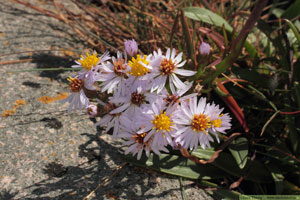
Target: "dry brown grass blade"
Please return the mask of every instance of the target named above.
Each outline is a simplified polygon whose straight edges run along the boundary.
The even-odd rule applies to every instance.
[[[2,61],[1,60],[0,65],[13,64],[22,63],[26,62],[30,62],[34,59],[29,58],[31,59],[14,60],[8,61]]]
[[[204,164],[208,164],[214,162],[217,157],[218,159],[219,154],[230,144],[232,143],[232,142],[236,137],[241,135],[241,133],[234,133],[229,137],[228,137],[224,143],[223,143],[219,149],[215,151],[215,152],[211,157],[210,159],[206,161],[206,160],[199,159],[195,156],[191,155],[185,148],[181,147],[180,146],[180,151],[183,156],[191,160],[196,163]]]
[[[28,7],[44,14],[48,16],[52,17],[61,21],[62,21],[64,20],[57,15],[57,14],[50,10],[45,9],[35,6],[24,0],[23,1],[19,0],[11,0],[13,1],[20,4],[24,5]]]

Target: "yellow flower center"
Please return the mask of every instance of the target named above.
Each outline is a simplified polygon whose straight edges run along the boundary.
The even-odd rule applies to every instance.
[[[221,119],[216,119],[218,120],[212,120],[211,123],[214,127],[221,127],[222,122]]]
[[[168,75],[172,74],[175,69],[175,65],[172,61],[172,59],[168,60],[169,59],[165,59],[161,61],[160,70],[161,74],[164,75]]]
[[[69,87],[72,92],[78,92],[82,89],[84,84],[83,81],[77,78],[68,77],[70,78],[66,79],[70,82]]]
[[[86,56],[81,55],[81,59],[77,61],[81,64],[81,66],[84,68],[88,70],[91,70],[91,68],[97,65],[100,59],[101,58],[97,57],[97,53],[95,51],[93,54],[89,55],[89,53],[86,53]]]
[[[207,115],[203,114],[198,114],[200,115],[194,115],[192,122],[192,125],[193,131],[197,131],[198,132],[202,131],[204,132],[208,135],[207,131],[206,130],[207,128],[211,128],[211,124],[210,119]]]
[[[155,119],[151,121],[154,125],[155,126],[151,129],[156,129],[157,131],[157,132],[161,130],[166,130],[164,131],[170,132],[170,130],[174,130],[170,127],[173,126],[174,122],[172,122],[171,118],[170,120],[170,116],[166,115],[166,112],[162,112],[162,110],[160,115],[155,115]]]
[[[131,75],[136,76],[136,77],[145,75],[150,70],[144,66],[142,65],[145,64],[147,65],[150,63],[146,60],[147,56],[143,56],[143,58],[138,54],[136,59],[133,57],[131,61],[130,60],[128,64],[131,68],[131,71],[128,73]],[[141,64],[142,62],[143,64]]]

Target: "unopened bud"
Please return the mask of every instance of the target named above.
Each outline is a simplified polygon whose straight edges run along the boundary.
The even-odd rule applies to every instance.
[[[209,55],[210,51],[210,45],[208,43],[204,42],[202,42],[199,49],[201,55]]]
[[[135,40],[133,39],[131,40],[127,40],[124,42],[125,50],[126,54],[132,57],[137,54],[138,48],[138,46]]]
[[[87,107],[87,112],[90,118],[91,117],[96,117],[98,114],[98,107],[95,105],[92,104]]]

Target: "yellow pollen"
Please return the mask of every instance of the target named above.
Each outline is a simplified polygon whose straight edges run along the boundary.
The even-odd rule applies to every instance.
[[[194,115],[192,122],[192,127],[193,131],[201,132],[199,131],[201,131],[208,135],[207,131],[206,130],[207,128],[211,128],[211,124],[210,119],[207,115],[203,114],[198,114],[200,115]]]
[[[174,130],[170,127],[173,126],[174,122],[171,121],[170,116],[166,115],[166,112],[162,112],[162,110],[160,115],[155,115],[155,119],[152,121],[151,121],[154,125],[155,126],[151,129],[156,129],[157,132],[161,130],[166,130],[164,131],[171,132],[169,131]]]
[[[148,68],[147,68],[142,65],[144,64],[147,65],[150,63],[146,60],[147,56],[144,55],[143,58],[138,54],[136,59],[133,57],[131,61],[128,62],[128,64],[131,68],[131,71],[128,73],[131,75],[136,76],[136,77],[145,75],[149,71]],[[140,63],[144,63],[142,64]]]
[[[221,127],[222,122],[221,119],[216,119],[218,120],[212,120],[211,123],[214,127]]]
[[[95,51],[94,53],[90,55],[89,53],[86,53],[86,56],[81,55],[81,59],[77,61],[81,64],[81,66],[84,68],[88,70],[91,70],[91,68],[97,65],[100,59],[101,58],[97,57],[97,53]]]
[[[168,75],[172,74],[175,69],[175,65],[172,61],[172,59],[165,59],[161,61],[160,70],[161,74],[164,75]]]

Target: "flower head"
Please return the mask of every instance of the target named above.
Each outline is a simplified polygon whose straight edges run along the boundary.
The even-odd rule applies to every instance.
[[[117,52],[117,57],[112,57],[112,62],[108,62],[105,64],[103,64],[101,70],[102,72],[97,81],[102,81],[102,92],[108,91],[107,92],[112,94],[115,90],[117,93],[121,93],[124,95],[125,86],[125,82],[127,78],[127,69],[128,67],[126,54],[123,59],[123,56],[121,52]]]
[[[207,147],[210,147],[210,142],[215,141],[211,136],[212,133],[217,139],[219,141],[217,133],[217,129],[224,131],[228,128],[228,123],[230,124],[227,117],[226,129],[220,128],[225,126],[222,125],[222,119],[220,118],[220,114],[221,110],[214,104],[207,104],[205,98],[201,98],[198,103],[197,99],[197,95],[187,100],[182,102],[180,106],[181,107],[176,116],[177,118],[173,121],[178,124],[178,128],[175,134],[175,142],[178,143],[185,148],[188,148],[192,150],[197,150],[198,144],[204,149]]]
[[[136,55],[138,50],[138,46],[135,40],[133,39],[131,40],[127,40],[124,42],[125,50],[126,54],[132,57]]]
[[[86,53],[86,55],[81,55],[81,58],[74,62],[78,65],[72,65],[73,68],[82,68],[82,70],[78,72],[78,77],[82,79],[83,78],[93,77],[88,73],[92,71],[92,69],[97,67],[100,63],[104,63],[106,61],[110,59],[109,53],[107,52],[106,52],[102,55],[99,57],[98,58],[98,53],[95,51],[92,52],[94,53]]]
[[[167,79],[169,79],[169,84],[174,86],[179,89],[185,89],[186,85],[177,77],[177,75],[186,76],[191,76],[195,74],[196,72],[188,70],[182,69],[178,69],[185,65],[185,61],[182,62],[182,53],[179,53],[176,57],[176,51],[177,50],[168,48],[166,54],[167,55],[163,55],[160,49],[156,52],[154,51],[152,56],[150,57],[153,59],[157,59],[157,57],[161,57],[158,67],[154,67],[152,72],[154,78],[152,84],[151,90],[152,92],[156,90],[157,90],[157,93],[161,92],[164,87],[166,83]]]
[[[199,49],[200,53],[200,54],[205,55],[209,55],[210,51],[210,45],[208,43],[204,42],[202,42]]]
[[[69,102],[70,104],[68,110],[69,113],[74,107],[75,110],[84,108],[89,105],[89,101],[84,92],[83,88],[85,87],[85,83],[84,80],[80,79],[77,77],[69,77],[68,80],[70,82],[69,87],[70,91],[71,89],[71,94],[65,99],[61,101],[62,103]]]
[[[140,57],[142,56],[138,54],[136,58],[133,57],[131,61],[130,60],[128,64],[131,68],[131,72],[130,70],[129,74],[136,77],[142,76],[148,73],[149,72],[149,68],[147,68],[147,66],[149,63],[149,61],[147,61],[147,56]]]
[[[143,151],[145,151],[147,156],[149,157],[151,151],[152,151],[157,154],[160,154],[160,150],[161,151],[169,152],[168,151],[164,146],[154,146],[153,143],[153,136],[151,137],[146,141],[145,139],[149,132],[145,131],[145,129],[141,127],[137,126],[135,126],[129,118],[124,118],[121,123],[121,130],[122,130],[118,137],[120,137],[125,139],[124,145],[129,146],[127,150],[126,149],[125,154],[131,153],[135,156],[137,153],[137,157],[138,161],[141,157]]]
[[[145,137],[145,141],[146,141],[152,137],[153,137],[153,145],[156,146],[165,146],[169,144],[172,144],[172,139],[174,131],[175,133],[176,126],[174,123],[173,119],[174,117],[172,113],[176,112],[175,111],[175,107],[170,106],[166,108],[158,101],[155,103],[153,103],[149,106],[144,108],[143,113],[140,117],[136,119],[136,123],[141,126],[145,127],[145,130],[150,133]]]

